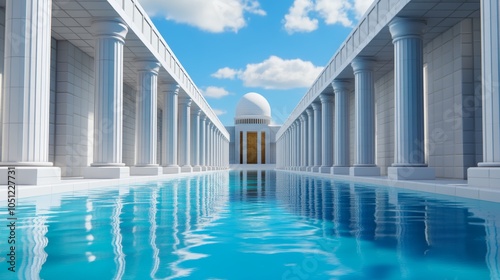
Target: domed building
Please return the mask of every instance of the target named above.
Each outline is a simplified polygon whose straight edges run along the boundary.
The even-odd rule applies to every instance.
[[[236,107],[235,118],[235,125],[226,128],[230,134],[230,164],[260,164],[273,165],[276,163],[275,136],[280,127],[279,125],[271,125],[271,108],[267,100],[261,95],[255,92],[251,92],[246,94],[241,98]]]

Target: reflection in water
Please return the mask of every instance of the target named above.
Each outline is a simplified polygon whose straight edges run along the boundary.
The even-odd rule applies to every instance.
[[[66,196],[56,199],[39,199],[30,204],[28,198],[19,208],[19,219],[17,231],[18,247],[18,278],[23,279],[59,279],[61,275],[71,275],[71,279],[173,279],[182,278],[205,279],[259,279],[263,278],[302,279],[324,278],[349,279],[419,279],[424,275],[434,275],[437,280],[452,276],[458,279],[467,279],[472,275],[477,279],[500,279],[500,215],[497,204],[462,200],[381,187],[368,187],[352,183],[335,182],[282,172],[264,171],[236,171],[231,173],[220,172],[207,175],[158,183],[119,187]],[[5,268],[0,271],[0,280],[12,277]],[[1,239],[0,249],[7,248],[6,239]],[[0,236],[7,236],[6,228],[0,228]],[[6,220],[6,213],[0,213],[0,219]]]

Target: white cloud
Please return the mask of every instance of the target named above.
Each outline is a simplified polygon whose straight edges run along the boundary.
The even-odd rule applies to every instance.
[[[218,70],[210,76],[221,79],[234,79],[237,74],[237,71],[228,67],[225,67]]]
[[[284,18],[284,26],[286,31],[290,33],[299,32],[310,32],[316,30],[318,26],[319,19],[322,19],[327,25],[340,24],[347,27],[353,26],[353,21],[360,18],[375,0],[294,0],[294,4],[290,7],[289,12]]]
[[[310,32],[316,30],[318,26],[318,19],[310,19],[309,14],[314,8],[314,4],[312,0],[295,0],[284,20],[285,28],[289,33],[298,32]]]
[[[237,73],[238,78],[243,81],[244,85],[248,87],[259,87],[267,89],[287,89],[305,87],[309,87],[324,68],[315,66],[312,62],[299,59],[291,59],[287,60],[276,56],[270,56],[269,58],[259,63],[247,64],[245,70],[238,70],[230,69]]]
[[[218,109],[213,109],[214,113],[218,116],[223,115],[227,113],[227,111]]]
[[[374,1],[375,0],[354,0],[354,6],[356,13],[357,17],[359,18],[364,15],[364,14],[368,9]]]
[[[219,87],[212,86],[208,86],[205,90],[201,90],[203,95],[206,97],[219,99],[225,96],[229,95],[229,92],[223,88]]]
[[[260,15],[266,15],[265,11],[260,8],[260,3],[256,0],[139,0],[150,16],[163,16],[170,20],[191,25],[206,31],[217,33],[228,31],[232,31],[236,32],[247,24],[243,14],[250,13]]]
[[[344,26],[348,27],[352,25],[352,21],[349,19],[348,14],[349,10],[353,8],[349,1],[341,0],[316,0],[316,10],[319,14],[324,20],[326,24],[331,25],[339,23]],[[370,0],[368,1],[374,1]]]

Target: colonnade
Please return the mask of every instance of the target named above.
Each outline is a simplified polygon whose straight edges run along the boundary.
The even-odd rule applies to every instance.
[[[354,81],[343,79],[334,79],[331,83],[332,92],[321,93],[280,136],[277,143],[279,153],[277,167],[281,169],[298,170],[356,176],[380,176],[380,168],[376,165],[375,132],[375,109],[374,68],[377,57],[358,56],[352,60],[350,64],[353,71]],[[389,179],[434,179],[434,169],[427,167],[425,162],[424,135],[423,80],[423,51],[422,32],[426,23],[418,19],[406,18],[396,18],[388,24],[394,45],[395,93],[395,160],[388,170]],[[349,96],[354,86],[354,127],[349,128]],[[354,158],[350,158],[350,142],[354,145]],[[350,129],[354,130],[354,139],[349,138]],[[309,137],[304,136],[306,130]]]
[[[225,135],[212,121],[177,84],[159,84],[160,62],[148,55],[134,59],[137,75],[135,157],[135,167],[124,166],[122,156],[123,120],[124,48],[129,27],[119,18],[97,18],[92,21],[91,29],[94,40],[94,105],[93,162],[83,170],[83,178],[120,178],[132,175],[155,175],[170,173],[222,169],[229,168],[228,157],[229,142]],[[5,64],[2,109],[2,131],[0,177],[6,179],[7,167],[15,167],[20,174],[17,184],[46,184],[60,181],[61,170],[49,161],[49,143],[51,63],[51,0],[8,0],[6,4],[5,53]],[[159,88],[165,99],[163,118],[162,158],[157,160],[157,113]],[[19,35],[18,26],[30,25]]]

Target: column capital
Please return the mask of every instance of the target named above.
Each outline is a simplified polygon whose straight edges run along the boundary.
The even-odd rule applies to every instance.
[[[192,99],[188,97],[186,99],[186,97],[184,98],[180,98],[178,102],[180,104],[182,104],[186,106],[186,107],[190,107],[192,103]]]
[[[315,103],[311,103],[311,104],[313,111],[316,111],[321,110],[321,103],[319,103],[313,102]]]
[[[304,114],[301,114],[299,117],[300,122],[303,123],[305,122],[305,119]]]
[[[401,39],[408,38],[421,38],[424,29],[426,25],[426,21],[416,18],[412,18],[396,17],[388,24],[391,35],[394,42]]]
[[[209,119],[208,116],[202,114],[200,117],[201,121],[204,123],[206,123],[207,119]]]
[[[310,107],[308,107],[305,111],[309,118],[310,117],[313,115],[313,109]]]
[[[331,84],[335,94],[339,93],[340,92],[344,92],[350,89],[350,83],[348,80],[338,79],[334,79]]]
[[[197,108],[193,108],[191,111],[191,115],[195,115],[200,116],[202,111],[200,110],[202,109]]]
[[[375,60],[370,57],[366,57],[359,56],[355,58],[354,58],[351,63],[351,66],[355,74],[362,71],[369,71],[373,70],[373,68]]]
[[[143,72],[141,71],[147,72],[151,72],[155,74],[158,74],[160,68],[160,64],[157,60],[149,59],[135,59],[134,62],[135,65],[137,70]]]
[[[161,83],[162,92],[166,94],[171,94],[178,95],[180,88],[180,87],[178,84],[174,83]]]
[[[126,36],[128,32],[128,28],[126,24],[119,18],[109,18],[105,17],[103,18],[95,18],[92,22],[91,29],[92,27],[92,32],[95,37],[107,37],[114,38],[123,42],[124,42]]]
[[[319,97],[322,104],[327,103],[333,103],[334,101],[334,95],[328,94],[320,94],[320,96]]]

